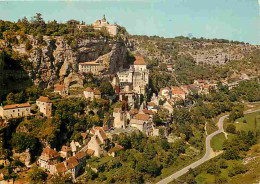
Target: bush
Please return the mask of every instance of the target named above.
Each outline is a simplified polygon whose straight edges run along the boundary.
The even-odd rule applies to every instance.
[[[32,44],[31,46],[30,40],[27,39],[26,42],[25,46],[25,50],[29,51],[30,50],[32,49]]]
[[[226,131],[229,133],[235,134],[236,133],[236,129],[235,125],[231,124],[228,124]]]

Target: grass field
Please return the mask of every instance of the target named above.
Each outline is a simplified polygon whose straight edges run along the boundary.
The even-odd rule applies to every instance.
[[[256,118],[259,114],[259,112],[254,112],[256,113],[247,114],[243,117],[236,120],[235,122],[236,130],[240,130],[249,131],[249,130],[254,131],[255,129],[255,116]],[[257,122],[257,130],[260,130],[260,119],[258,119]],[[244,120],[248,121],[246,122],[248,123],[243,123]]]
[[[211,143],[211,147],[212,147],[214,151],[218,151],[223,149],[222,147],[223,143],[225,140],[226,139],[224,133],[219,133],[221,134],[218,134],[212,138]]]

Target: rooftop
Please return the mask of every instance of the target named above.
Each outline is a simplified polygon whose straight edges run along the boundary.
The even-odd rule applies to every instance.
[[[49,98],[48,97],[40,96],[40,98],[35,101],[37,101],[49,103],[51,102]]]
[[[6,105],[2,108],[6,110],[7,109],[21,108],[30,107],[30,104],[28,103],[24,103],[22,104],[18,104]]]
[[[135,56],[134,66],[135,65],[146,65],[146,64],[143,57],[139,56]]]

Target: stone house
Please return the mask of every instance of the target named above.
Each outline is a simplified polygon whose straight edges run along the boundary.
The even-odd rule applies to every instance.
[[[114,122],[113,127],[117,128],[121,128],[125,129],[127,125],[127,118],[126,113],[119,108],[115,108],[113,112]]]
[[[21,117],[25,117],[31,115],[30,110],[31,112],[31,105],[28,103],[23,103],[25,104],[21,104],[5,105],[4,107],[0,106],[0,115],[3,119],[7,119]]]
[[[113,157],[117,156],[118,152],[125,149],[124,148],[124,147],[120,145],[115,145],[114,147],[108,150],[108,155]]]
[[[167,99],[167,100],[171,98],[171,89],[168,87],[164,87],[166,88],[161,88],[159,94],[158,93],[159,98],[163,100],[166,99]]]
[[[120,91],[119,94],[119,100],[122,101],[126,101],[128,105],[130,108],[134,106],[134,92],[128,91]]]
[[[55,173],[58,174],[62,175],[68,173],[70,173],[72,175],[73,179],[77,178],[79,175],[79,173],[81,166],[79,162],[75,156],[72,156],[70,157],[66,160],[63,162],[59,163],[55,165]]]
[[[167,111],[168,109],[169,114],[172,114],[173,112],[174,107],[173,109],[173,103],[168,100],[166,101],[165,102],[162,106],[162,108],[166,109]]]
[[[97,157],[101,157],[103,155],[104,151],[104,146],[108,145],[107,144],[108,138],[102,127],[94,127],[91,131],[91,132],[93,135],[88,143],[87,148],[88,146],[88,152],[89,150],[92,151],[93,149],[93,155]]]
[[[172,100],[173,98],[175,101],[182,100],[184,101],[186,97],[186,94],[184,90],[179,87],[175,86],[172,86],[171,89]]]
[[[36,104],[39,108],[40,112],[42,112],[45,116],[50,117],[51,117],[52,113],[52,104],[49,98],[47,97],[40,96],[40,98],[36,100]]]
[[[71,147],[67,146],[62,146],[62,147],[59,153],[61,154],[59,155],[63,158],[67,158],[71,156],[72,156],[72,152]]]
[[[82,166],[84,167],[86,163],[85,164],[86,160],[87,153],[83,151],[78,151],[80,152],[77,152],[75,156],[81,165]]]
[[[91,101],[95,99],[101,99],[101,92],[99,90],[90,88],[91,87],[87,87],[84,91],[83,94],[84,92],[84,96],[86,99],[90,99]]]
[[[63,96],[66,95],[68,95],[68,91],[64,85],[62,85],[56,84],[54,87],[54,92],[59,94]]]
[[[44,148],[37,162],[37,165],[48,171],[52,174],[54,174],[56,172],[55,167],[55,165],[59,162],[60,158],[60,156],[58,152],[49,147],[45,147],[47,148]]]
[[[130,120],[130,126],[136,128],[142,132],[148,135],[148,136],[151,135],[151,130],[152,126],[151,128],[152,121],[149,115],[140,113],[136,115],[135,115],[133,119]]]
[[[75,155],[75,154],[81,147],[82,146],[78,143],[80,142],[75,142],[73,139],[71,143],[70,142],[70,147],[73,155]]]

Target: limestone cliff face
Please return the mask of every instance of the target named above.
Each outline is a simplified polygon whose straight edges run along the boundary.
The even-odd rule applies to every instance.
[[[112,74],[115,73],[121,69],[126,61],[127,50],[125,45],[123,41],[118,42],[114,40],[94,39],[82,39],[77,42],[73,49],[71,47],[63,37],[44,37],[44,44],[38,44],[36,39],[31,36],[28,36],[32,44],[33,48],[28,52],[26,52],[24,44],[14,46],[13,49],[21,53],[27,54],[29,60],[33,66],[33,70],[29,71],[32,78],[35,84],[43,88],[50,87],[57,83],[65,84],[68,87],[83,87],[84,76],[78,72],[78,67],[79,63],[100,60],[103,62],[106,67],[106,73]]]

